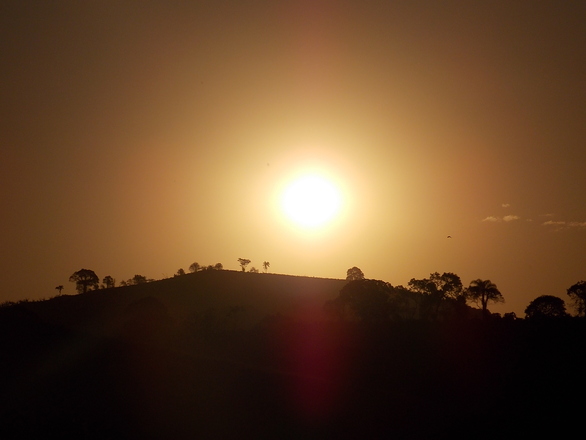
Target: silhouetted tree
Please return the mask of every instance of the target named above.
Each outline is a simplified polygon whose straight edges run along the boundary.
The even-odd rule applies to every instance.
[[[249,263],[250,265],[251,260],[248,259],[238,258],[239,263],[243,272],[246,270],[246,267]]]
[[[487,308],[488,302],[504,302],[504,299],[501,293],[498,289],[496,285],[489,280],[476,279],[471,282],[467,290],[467,297],[476,303],[480,303],[482,308],[482,312],[483,320],[487,315]]]
[[[107,275],[109,276],[104,277],[102,281],[103,284],[105,288],[114,288],[115,286],[115,279],[111,276]]]
[[[54,288],[57,290],[58,290],[58,294],[61,295],[61,293],[64,288],[64,286],[62,285],[60,285]]]
[[[193,273],[194,273],[200,270],[200,266],[196,261],[189,266],[189,271]]]
[[[420,308],[420,315],[423,317],[429,317],[433,319],[437,319],[439,311],[443,301],[447,299],[456,300],[465,294],[460,277],[453,273],[444,273],[440,275],[438,272],[430,274],[430,278],[418,279],[411,279],[408,284],[409,290],[422,295],[419,306]]]
[[[76,283],[76,290],[80,293],[86,293],[89,288],[92,287],[95,289],[97,289],[99,285],[99,279],[95,272],[91,270],[85,269],[81,269],[70,276],[69,281]]]
[[[350,281],[355,280],[361,280],[365,279],[364,272],[363,274],[362,270],[357,267],[353,267],[349,269],[348,268],[347,273],[346,280]]]
[[[270,263],[268,261],[264,261],[263,264],[263,266],[265,273],[268,272],[268,268],[270,267]]]
[[[217,270],[223,270],[223,266],[222,263],[217,263],[214,265],[214,269]]]
[[[391,284],[378,280],[363,279],[359,280],[353,280],[346,284],[341,290],[339,296],[338,301],[342,308],[348,306],[361,321],[371,323],[380,323],[389,320],[391,311],[391,296],[393,292],[393,288]]]
[[[586,281],[580,281],[567,289],[567,293],[573,301],[573,305],[576,310],[578,316],[582,317],[586,316]]]
[[[136,274],[130,281],[129,284],[132,284],[137,285],[146,283],[150,281],[150,280],[145,277],[146,276]]]
[[[532,301],[525,310],[526,318],[531,319],[546,319],[566,317],[567,315],[563,299],[550,295],[542,295]]]
[[[182,276],[186,274],[183,268],[179,268],[175,276]]]
[[[253,267],[249,270],[249,272],[254,273],[259,273],[259,270],[257,268]]]

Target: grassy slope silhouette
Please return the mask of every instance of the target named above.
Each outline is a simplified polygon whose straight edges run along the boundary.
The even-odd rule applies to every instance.
[[[47,322],[71,328],[110,333],[125,318],[124,313],[131,304],[143,298],[149,297],[156,298],[166,309],[172,319],[178,322],[187,318],[191,315],[200,315],[208,313],[225,314],[236,308],[242,316],[241,323],[248,328],[270,315],[297,315],[310,309],[315,310],[322,308],[326,301],[336,297],[347,281],[338,279],[315,278],[275,274],[265,274],[223,270],[208,270],[138,285],[91,291],[83,295],[59,296],[46,301],[28,304],[27,308]]]

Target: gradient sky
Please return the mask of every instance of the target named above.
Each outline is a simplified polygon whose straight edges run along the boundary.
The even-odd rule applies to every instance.
[[[402,285],[436,271],[458,273],[465,285],[475,278],[489,279],[498,285],[507,302],[490,310],[522,314],[527,304],[539,295],[552,294],[568,300],[565,289],[586,276],[586,1],[527,1],[64,1],[46,2],[17,0],[0,3],[0,232],[0,301],[52,297],[61,283],[67,295],[75,292],[68,276],[83,267],[122,280],[140,274],[159,280],[196,261],[202,265],[221,263],[228,269],[239,269],[237,258],[248,258],[257,269],[269,260],[272,272],[344,279],[348,267],[359,266],[367,277]],[[319,169],[341,186],[346,201],[344,215],[322,233],[306,234],[283,221],[277,209],[278,191],[290,177],[307,168]]]

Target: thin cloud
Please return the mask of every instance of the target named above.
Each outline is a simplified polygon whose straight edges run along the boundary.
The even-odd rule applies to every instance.
[[[520,218],[520,217],[516,215],[509,215],[502,217],[492,216],[488,216],[481,221],[486,222],[492,222],[496,223],[497,222],[509,222],[517,220],[521,219]]]
[[[586,221],[582,222],[570,221],[550,221],[552,220],[541,223],[544,226],[552,226],[556,227],[556,231],[558,230],[572,228],[586,228]]]
[[[504,208],[505,208],[512,206],[508,203],[503,203],[501,206]]]
[[[568,225],[570,227],[577,227],[579,228],[586,227],[586,221],[584,222],[569,222]]]
[[[566,224],[566,222],[564,221],[551,221],[551,220],[543,223],[542,225],[547,226],[552,225],[561,226],[565,226]]]

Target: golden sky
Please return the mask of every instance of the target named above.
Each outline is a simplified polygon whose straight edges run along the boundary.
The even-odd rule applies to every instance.
[[[221,263],[228,269],[239,269],[237,258],[249,258],[257,269],[269,260],[272,272],[344,279],[348,267],[359,266],[368,278],[382,279],[396,285],[443,271],[458,273],[465,285],[477,277],[495,282],[507,301],[491,310],[521,314],[532,298],[549,293],[567,299],[566,288],[586,277],[586,172],[586,6],[585,2],[435,1],[88,1],[28,2],[4,1],[0,7],[0,201],[1,205],[0,301],[52,297],[58,284],[66,285],[63,293],[75,293],[68,276],[83,267],[122,280],[140,274],[159,280],[196,261],[202,265]],[[278,194],[292,177],[307,169],[318,170],[339,186],[345,201],[342,215],[319,233],[304,233],[284,220],[278,209]]]

